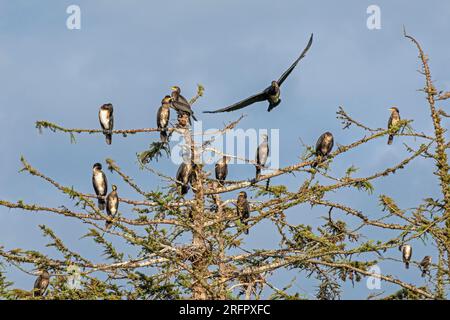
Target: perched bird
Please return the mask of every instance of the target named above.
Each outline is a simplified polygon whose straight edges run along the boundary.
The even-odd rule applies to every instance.
[[[263,140],[259,146],[258,146],[256,154],[256,175],[255,179],[257,180],[260,178],[261,170],[261,169],[265,167],[268,157],[269,153],[269,149],[268,138],[267,134],[263,134],[262,137]]]
[[[191,162],[190,160],[188,161],[183,161],[178,169],[176,176],[176,180],[181,184],[181,194],[184,195],[189,191],[189,185],[191,178],[192,171],[193,167]]]
[[[429,271],[429,267],[431,264],[432,260],[431,256],[425,256],[421,262],[420,264],[420,268],[422,271],[422,277],[426,277],[425,276]]]
[[[223,186],[224,182],[225,181],[228,174],[228,163],[230,159],[228,156],[223,156],[215,165],[215,174],[216,178],[219,182],[219,184]]]
[[[388,110],[392,111],[388,122],[388,129],[390,130],[391,128],[396,126],[401,119],[400,116],[399,109],[396,107],[392,107]],[[393,142],[395,131],[394,134],[390,134],[388,140],[388,145],[391,145]]]
[[[171,98],[172,98],[171,103],[172,107],[177,111],[179,116],[184,113],[188,114],[189,116],[189,123],[190,121],[190,117],[192,117],[196,122],[197,120],[191,107],[189,102],[181,95],[181,90],[178,86],[174,86],[170,89],[172,89]]]
[[[409,269],[409,263],[411,259],[412,255],[412,248],[410,245],[406,244],[403,245],[399,247],[402,253],[402,257],[403,261],[405,264],[406,269]]]
[[[41,270],[40,272],[39,270],[39,275],[34,284],[33,293],[33,297],[43,296],[49,284],[50,275],[49,274],[46,270]]]
[[[100,107],[99,114],[99,120],[105,136],[106,138],[106,142],[109,146],[112,142],[112,131],[114,126],[113,105],[109,103],[110,104],[105,104]]]
[[[95,163],[93,167],[93,171],[92,180],[93,186],[98,199],[98,207],[101,211],[105,210],[105,197],[107,194],[108,186],[107,179],[105,174],[102,170],[102,165],[99,163]]]
[[[317,159],[317,160],[313,165],[313,167],[318,166],[316,165],[320,162],[330,154],[334,145],[334,139],[332,133],[328,132],[326,132],[320,136],[316,144],[315,152]]]
[[[238,196],[237,203],[237,214],[240,219],[241,223],[246,226],[244,233],[247,234],[249,233],[248,226],[248,222],[247,220],[250,216],[250,211],[249,204],[247,200],[247,194],[245,191],[241,191]]]
[[[313,36],[312,34],[306,47],[301,54],[295,61],[281,76],[277,81],[272,81],[270,86],[265,89],[261,92],[227,107],[218,110],[212,111],[204,111],[204,113],[217,113],[234,111],[239,109],[244,108],[254,103],[265,101],[269,101],[268,113],[274,108],[279,105],[281,101],[280,96],[280,87],[297,65],[301,59],[303,59],[311,46],[313,41]]]
[[[108,195],[106,199],[106,211],[108,216],[112,218],[114,218],[118,211],[119,203],[119,199],[117,191],[117,187],[116,185],[112,185],[112,190]],[[107,221],[105,225],[105,226],[107,230],[111,226],[111,222]]]
[[[170,110],[171,100],[172,98],[170,96],[166,95],[162,100],[160,108],[158,109],[157,116],[157,127],[161,130],[160,132],[160,136],[161,142],[165,143],[168,142],[168,133],[166,129],[167,129],[169,123],[170,115]]]

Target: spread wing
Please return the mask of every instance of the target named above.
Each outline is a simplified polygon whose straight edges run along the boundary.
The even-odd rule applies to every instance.
[[[244,108],[254,103],[263,101],[267,99],[267,95],[266,90],[262,92],[252,96],[248,98],[238,102],[230,106],[220,109],[213,111],[204,111],[204,113],[214,113],[229,112]]]
[[[282,84],[294,69],[296,67],[300,60],[302,60],[305,56],[307,52],[311,46],[313,41],[313,35],[312,33],[308,43],[306,47],[301,54],[297,59],[282,75],[279,79],[278,81],[278,85],[281,86]]]

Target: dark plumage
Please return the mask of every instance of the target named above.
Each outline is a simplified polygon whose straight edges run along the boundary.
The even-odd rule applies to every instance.
[[[105,136],[106,138],[106,142],[109,146],[112,142],[112,131],[114,126],[113,105],[109,103],[110,104],[105,104],[100,107],[99,114],[99,120]]]
[[[178,169],[176,176],[176,180],[181,184],[181,194],[184,195],[189,191],[189,184],[191,179],[192,169],[193,167],[191,162],[189,161],[184,161],[180,166]]]
[[[248,222],[247,220],[250,216],[250,209],[248,201],[246,192],[242,191],[239,194],[237,201],[237,216],[240,217],[240,221],[246,228],[244,232],[246,234],[250,233],[249,232],[248,228]]]
[[[405,244],[400,247],[402,254],[402,259],[405,264],[405,268],[408,269],[409,269],[409,265],[412,255],[412,248],[410,245],[406,244]]]
[[[161,142],[165,143],[168,142],[168,133],[166,129],[167,129],[169,123],[170,115],[171,97],[167,95],[163,99],[157,113],[157,127],[161,130],[160,132],[160,136]]]
[[[206,111],[203,113],[214,113],[227,112],[234,111],[239,109],[244,108],[252,104],[257,102],[268,101],[269,103],[268,111],[270,112],[272,109],[279,105],[281,101],[280,96],[280,88],[282,84],[287,78],[297,65],[301,59],[303,59],[311,46],[313,41],[313,36],[312,34],[306,47],[301,54],[297,59],[281,76],[277,81],[272,81],[270,86],[265,89],[261,92],[227,107],[218,110],[212,111]]]
[[[391,130],[391,128],[395,126],[401,120],[399,112],[399,110],[397,107],[393,107],[389,109],[391,112],[391,114],[388,123],[388,129]],[[388,145],[390,145],[393,143],[394,135],[397,132],[393,132],[395,133],[389,135],[388,140]]]
[[[177,111],[179,118],[183,113],[188,115],[189,117],[189,124],[190,122],[190,117],[192,117],[196,122],[197,120],[191,107],[189,102],[181,95],[181,89],[177,86],[173,86],[172,89],[171,100],[171,104],[173,108]]]
[[[110,218],[114,218],[118,212],[119,203],[119,199],[117,191],[117,187],[116,185],[112,185],[112,189],[111,193],[109,193],[106,199],[106,210],[107,214]],[[109,229],[111,225],[111,221],[107,221],[105,225],[106,229]]]
[[[215,165],[215,174],[216,178],[220,184],[221,185],[223,185],[226,178],[228,174],[228,165],[229,157],[225,156],[223,156]]]
[[[34,284],[33,293],[33,297],[43,296],[49,284],[50,275],[49,274],[46,270],[40,270],[39,275]]]
[[[424,276],[429,272],[429,268],[431,264],[432,260],[431,256],[425,256],[421,262],[420,264],[420,268],[422,271],[422,277],[426,277]]]
[[[330,132],[326,132],[320,136],[316,144],[315,152],[317,159],[317,160],[313,165],[313,167],[315,167],[327,157],[331,152],[333,148],[334,144],[334,140],[333,136]]]
[[[105,210],[105,197],[107,194],[108,190],[108,186],[107,179],[105,174],[102,170],[102,166],[100,163],[96,163],[93,167],[92,181],[94,189],[98,199],[98,207],[101,211]]]
[[[255,179],[258,180],[260,177],[261,171],[265,166],[268,158],[269,152],[268,136],[265,134],[263,134],[262,137],[263,140],[259,146],[258,146],[256,154],[256,175]]]

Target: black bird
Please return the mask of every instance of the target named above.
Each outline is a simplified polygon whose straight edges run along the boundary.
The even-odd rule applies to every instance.
[[[40,272],[39,270],[39,275],[34,284],[33,293],[33,297],[43,296],[49,284],[50,275],[49,274],[46,270],[41,270]]]
[[[431,256],[425,256],[421,262],[420,264],[420,268],[422,271],[422,277],[426,277],[425,276],[429,271],[429,267],[431,264],[432,259]]]
[[[262,137],[263,140],[259,146],[258,146],[256,154],[256,166],[255,164],[256,170],[256,175],[255,180],[257,180],[260,178],[261,170],[265,167],[268,157],[269,153],[268,136],[265,134],[263,134]]]
[[[101,106],[99,112],[99,120],[105,136],[106,138],[106,142],[109,146],[112,142],[112,131],[114,126],[113,105],[109,103]]]
[[[227,156],[223,156],[215,165],[215,174],[217,181],[218,179],[219,184],[223,186],[224,182],[225,181],[228,174],[228,161],[231,159]]]
[[[172,107],[176,110],[179,116],[180,116],[184,113],[189,115],[189,123],[190,121],[190,117],[192,117],[196,122],[197,120],[191,107],[189,102],[181,95],[181,90],[178,86],[174,86],[170,89],[172,89],[171,100]]]
[[[170,115],[170,110],[171,100],[172,98],[170,96],[166,95],[162,100],[160,108],[158,109],[157,118],[157,127],[161,130],[160,132],[160,136],[161,142],[165,143],[168,142],[168,133],[166,129],[167,129],[169,123]]]
[[[101,211],[105,210],[105,197],[107,194],[108,186],[107,179],[105,174],[102,170],[102,165],[99,163],[95,163],[93,167],[93,171],[92,180],[93,186],[98,199],[98,207]]]
[[[391,130],[391,128],[396,126],[401,119],[400,116],[399,109],[396,107],[392,107],[388,110],[392,111],[388,122],[388,129]],[[388,145],[391,145],[393,142],[395,131],[394,134],[390,134],[388,140]]]
[[[112,189],[111,193],[109,193],[106,199],[106,211],[108,216],[112,218],[116,217],[115,216],[118,212],[119,203],[119,199],[117,191],[117,187],[116,185],[112,185]],[[105,225],[106,230],[107,228],[108,230],[111,225],[111,221],[107,221]]]
[[[297,59],[281,76],[277,81],[272,81],[270,86],[265,89],[261,92],[227,107],[218,110],[212,111],[204,111],[204,113],[217,113],[234,111],[239,109],[244,108],[254,103],[265,101],[269,101],[268,113],[270,111],[281,103],[280,94],[280,87],[297,65],[301,59],[303,59],[311,46],[313,41],[313,36],[312,34],[306,47],[301,54]]]
[[[330,154],[334,145],[334,139],[332,133],[328,132],[326,132],[320,136],[316,144],[315,152],[317,159],[317,160],[313,165],[313,167],[316,167],[318,163],[319,163]]]
[[[193,166],[190,160],[186,161],[183,161],[178,169],[176,176],[176,180],[181,184],[181,194],[184,195],[189,191],[189,183],[190,183]]]
[[[250,211],[249,204],[247,200],[247,195],[245,191],[241,191],[238,196],[237,203],[237,214],[240,219],[241,222],[246,228],[244,232],[246,234],[250,233],[249,232],[248,228],[248,222],[247,220],[250,216]]]
[[[402,257],[403,261],[405,264],[406,269],[409,269],[409,265],[412,255],[412,248],[410,245],[406,244],[399,247],[402,253]]]

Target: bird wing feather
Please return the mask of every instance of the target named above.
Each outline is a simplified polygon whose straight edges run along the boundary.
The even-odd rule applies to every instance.
[[[204,111],[204,113],[217,113],[234,111],[239,109],[244,108],[254,103],[263,101],[267,99],[267,94],[265,89],[264,91],[247,98],[227,107],[213,111]]]
[[[303,59],[310,48],[312,44],[313,40],[313,35],[312,33],[308,43],[306,47],[301,54],[297,59],[281,76],[277,82],[280,87],[282,84],[294,69],[297,65],[299,62],[299,61]]]

